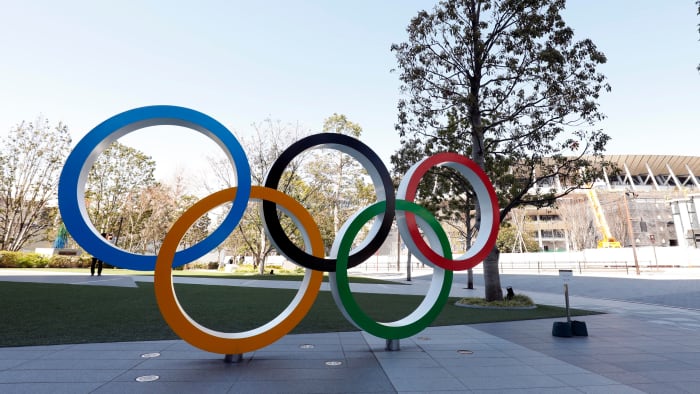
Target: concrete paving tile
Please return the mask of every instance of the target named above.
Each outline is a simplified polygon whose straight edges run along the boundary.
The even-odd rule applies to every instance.
[[[91,351],[110,351],[114,350],[118,351],[131,350],[149,352],[161,351],[170,347],[178,343],[182,343],[182,341],[174,340],[169,340],[165,341],[153,341],[125,342],[103,343],[93,343],[72,345],[66,349],[72,350]]]
[[[511,366],[487,366],[469,367],[458,369],[450,368],[449,370],[457,376],[464,377],[476,376],[493,377],[499,377],[504,375],[515,376],[531,375],[536,376],[543,375],[543,372],[529,366],[523,365],[513,365]]]
[[[312,349],[307,350],[305,349],[297,349],[293,351],[278,351],[256,352],[252,359],[257,360],[269,359],[286,360],[323,360],[340,358],[344,357],[342,350],[332,351],[315,351]]]
[[[223,360],[224,356],[223,354],[212,353],[197,349],[192,351],[168,350],[163,350],[157,358],[161,360],[178,359],[182,360],[186,359],[197,360]],[[143,359],[140,354],[139,358]],[[143,354],[148,354],[146,353],[140,353]],[[154,359],[152,358],[146,358],[149,359]]]
[[[474,393],[474,391],[464,388],[459,389],[451,390],[435,390],[437,391],[429,390],[406,390],[396,391],[396,393],[401,394],[457,394],[455,393],[467,394]]]
[[[343,349],[340,343],[330,344],[307,342],[303,342],[298,344],[292,344],[272,346],[254,351],[257,354],[286,354],[307,353],[330,352],[341,352]]]
[[[632,353],[614,354],[608,354],[601,358],[610,363],[623,362],[649,362],[664,363],[669,361],[668,358],[657,354],[643,353],[636,352]]]
[[[538,364],[531,366],[535,369],[550,376],[564,374],[578,374],[590,372],[578,367],[570,364],[564,363],[560,361],[558,364]]]
[[[665,356],[672,360],[683,362],[691,366],[691,368],[700,369],[700,352],[690,352],[686,353],[670,353]]]
[[[5,371],[0,371],[0,383],[49,383],[53,382],[60,383],[70,383],[105,382],[113,379],[119,375],[122,371],[108,370],[85,371],[67,370],[45,370],[41,371],[29,370],[9,370]]]
[[[55,351],[42,351],[39,349],[35,348],[32,350],[27,350],[23,348],[0,348],[0,360],[31,360],[40,358],[45,356],[49,354],[55,353]]]
[[[282,345],[287,344],[299,344],[304,343],[327,344],[335,344],[339,343],[339,337],[337,333],[326,333],[324,334],[295,334],[289,335],[279,339],[279,340],[270,346],[274,347],[278,344]]]
[[[240,369],[233,366],[229,368],[221,369],[203,370],[199,369],[193,370],[182,369],[174,370],[129,370],[112,380],[116,382],[135,382],[138,377],[154,375],[159,377],[158,382],[227,382],[231,383],[240,379]]]
[[[0,371],[9,369],[14,368],[21,365],[28,362],[26,361],[28,360],[16,360],[7,359],[3,360],[0,360]],[[31,368],[31,364],[30,363],[29,368]]]
[[[369,346],[365,343],[351,343],[349,344],[342,344],[342,351],[345,352],[357,352],[361,351],[366,352],[370,352],[371,350]]]
[[[609,385],[607,386],[580,386],[576,388],[583,393],[590,394],[637,394],[650,393],[630,386],[622,385]],[[675,394],[679,394],[676,390]]]
[[[626,373],[630,371],[628,371],[619,366],[603,362],[592,362],[588,361],[584,362],[575,362],[571,364],[591,372],[599,374],[604,375],[608,373]]]
[[[473,376],[460,378],[464,385],[473,390],[480,389],[517,389],[522,388],[526,389],[533,388],[552,388],[566,386],[562,382],[555,379],[544,374],[534,375],[510,376],[506,374],[498,376]]]
[[[361,359],[370,359],[375,362],[376,362],[376,358],[372,352],[364,350],[359,350],[361,351],[345,351],[341,354],[347,359],[357,359],[358,361]]]
[[[629,385],[646,393],[653,394],[691,394],[699,392],[697,386],[684,384],[680,383],[646,383],[648,384],[642,383],[636,384]]]
[[[597,374],[589,373],[575,373],[573,374],[561,374],[553,375],[552,377],[570,386],[594,386],[599,385],[603,386],[619,384],[620,383],[605,377]]]
[[[411,390],[422,391],[446,391],[455,390],[464,392],[469,389],[459,379],[452,377],[443,377],[439,378],[427,377],[420,378],[408,377],[403,377],[399,379],[390,378],[394,387],[398,392],[402,392]]]
[[[105,370],[123,370],[132,368],[144,361],[143,359],[133,360],[108,360],[104,359],[96,360],[87,359],[77,360],[47,359],[41,359],[23,363],[13,368],[15,370],[34,370],[38,371],[45,370],[77,370],[82,371]]]
[[[188,343],[181,340],[179,340],[172,344],[164,348],[164,349],[176,351],[202,351],[202,350]]]
[[[57,351],[66,349],[77,345],[67,344],[62,344],[60,345],[54,345],[34,346],[30,346],[14,347],[4,348],[0,347],[0,355],[4,352],[14,352],[19,351],[36,352],[40,352],[44,353]]]
[[[382,363],[381,366],[385,374],[393,381],[399,380],[407,378],[412,379],[433,379],[444,378],[446,379],[454,377],[449,372],[442,368],[436,367],[428,368],[430,367],[412,367],[388,366]]]
[[[553,357],[567,363],[576,365],[587,364],[598,364],[606,362],[605,356],[596,356],[596,357],[584,355],[573,355],[568,353],[566,354],[547,354]]]
[[[432,358],[411,358],[401,359],[397,358],[395,359],[381,359],[381,365],[385,368],[417,368],[415,367],[424,368],[434,368],[442,366]]]
[[[387,376],[381,369],[376,366],[361,368],[338,368],[316,369],[305,369],[301,368],[291,369],[271,369],[247,368],[234,371],[239,381],[280,381],[282,382],[300,380],[314,380],[318,381],[335,380],[354,380],[359,378],[364,379],[371,379],[386,380]]]
[[[346,360],[342,358],[338,358],[334,359],[324,360],[317,359],[295,360],[294,361],[278,359],[262,359],[264,360],[257,359],[250,362],[259,368],[262,368],[285,369],[285,368],[294,369],[303,368],[301,369],[312,368],[326,369],[329,368],[346,368],[347,364]],[[343,363],[338,366],[329,366],[324,363],[327,361],[339,361]]]
[[[53,382],[51,383],[0,383],[0,392],[4,394],[66,394],[85,393],[92,392],[104,383],[59,383]]]
[[[363,358],[346,358],[343,365],[347,368],[354,369],[358,369],[367,368],[372,366],[376,366],[376,368],[380,368],[379,364],[375,358],[371,357],[372,358],[367,357]]]
[[[523,365],[523,363],[515,359],[509,357],[495,358],[469,358],[465,356],[463,359],[456,362],[456,360],[452,358],[440,359],[435,360],[442,366],[446,368],[454,367],[459,368],[489,367],[507,368],[513,366]]]
[[[700,370],[696,369],[687,369],[683,370],[665,370],[645,371],[643,375],[655,382],[665,382],[669,383],[678,382],[700,382]]]
[[[538,353],[532,353],[536,355],[530,356],[509,357],[507,358],[513,359],[515,363],[535,366],[536,365],[559,365],[563,364],[562,360],[546,355]]]
[[[133,393],[137,394],[141,393],[154,394],[200,393],[228,393],[232,386],[232,383],[212,382],[164,382],[156,381],[154,382],[111,382],[101,386],[97,389],[90,392],[97,394],[114,394]]]
[[[581,392],[575,388],[571,387],[560,386],[562,387],[552,387],[542,388],[542,387],[526,389],[525,388],[513,389],[482,389],[472,390],[471,392],[475,394],[581,394]]]
[[[148,359],[133,367],[134,370],[176,370],[187,369],[198,370],[221,369],[227,369],[231,364],[224,363],[223,358],[211,359],[163,359],[159,358],[155,359]],[[249,360],[245,360],[242,362],[249,362]]]
[[[606,373],[605,376],[617,382],[628,385],[636,383],[654,383],[654,381],[643,374],[639,374],[631,372],[621,372],[619,373]]]
[[[678,361],[668,360],[663,362],[655,361],[622,361],[611,364],[630,372],[636,372],[640,373],[664,371],[691,370],[691,368],[688,364]]]
[[[464,349],[468,349],[474,351],[500,351],[502,350],[496,347],[491,344],[473,343],[463,343],[456,341],[457,342],[445,343],[420,343],[419,345],[424,351],[435,350],[447,350]]]
[[[522,349],[518,348],[514,349],[504,349],[506,348],[499,350],[508,356],[518,358],[523,357],[527,357],[538,354],[538,353],[530,349]]]
[[[42,359],[80,360],[78,359],[91,359],[96,360],[105,359],[110,360],[115,359],[127,359],[125,360],[139,359],[143,352],[138,350],[95,350],[89,351],[69,349],[63,351],[46,354]]]
[[[374,356],[379,360],[396,358],[400,359],[413,358],[432,358],[429,354],[425,352],[405,352],[402,350],[398,352],[382,351],[373,351]]]
[[[241,381],[234,384],[230,391],[232,393],[277,393],[281,392],[288,393],[339,393],[348,392],[348,388],[352,387],[352,391],[366,393],[395,393],[393,386],[388,382],[381,383],[359,379],[355,379],[349,387],[347,381],[342,380],[336,381],[324,381],[322,385],[318,382],[307,380],[302,380],[286,382],[282,390],[278,382],[270,381]]]
[[[479,350],[475,351],[471,354],[464,354],[457,352],[462,349],[457,348],[453,350],[448,350],[426,351],[431,357],[438,359],[462,359],[467,358],[472,359],[503,358],[508,356],[507,354],[501,351],[489,350]]]

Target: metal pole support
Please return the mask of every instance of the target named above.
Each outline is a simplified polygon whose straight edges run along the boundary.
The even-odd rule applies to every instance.
[[[388,351],[400,351],[400,340],[398,339],[386,339],[386,345],[385,350]]]
[[[565,304],[566,308],[567,322],[571,323],[570,310],[569,297],[568,284],[566,283],[565,282],[564,286]]]
[[[226,354],[224,358],[224,362],[229,364],[242,362],[243,358],[243,354]]]

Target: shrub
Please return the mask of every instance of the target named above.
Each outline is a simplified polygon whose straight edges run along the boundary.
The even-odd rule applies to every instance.
[[[520,294],[516,294],[512,300],[505,299],[501,301],[493,301],[489,302],[482,298],[471,297],[463,298],[457,302],[458,304],[488,307],[528,307],[535,306],[535,304],[531,298],[526,295]]]
[[[55,255],[50,258],[48,263],[48,267],[55,268],[85,268],[90,267],[92,256],[85,254],[81,256],[63,256]]]
[[[191,269],[199,269],[214,270],[218,269],[220,263],[216,262],[192,262],[194,263],[189,263],[184,266],[184,269],[190,270]]]
[[[35,253],[1,251],[0,254],[0,267],[5,268],[40,268],[47,267],[49,263],[49,258],[39,254]]]

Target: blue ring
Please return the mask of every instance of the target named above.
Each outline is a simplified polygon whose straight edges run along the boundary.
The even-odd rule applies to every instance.
[[[136,254],[117,248],[105,240],[90,222],[85,203],[85,186],[89,170],[102,152],[115,140],[133,131],[150,126],[171,125],[186,127],[197,131],[214,140],[226,153],[233,164],[237,174],[238,188],[231,209],[219,227],[207,237],[198,243],[175,254],[172,266],[176,267],[190,262],[204,255],[224,241],[239,222],[244,213],[250,196],[251,184],[250,166],[245,153],[240,143],[230,131],[216,120],[202,113],[188,108],[173,106],[148,106],[130,110],[111,117],[97,126],[81,139],[68,157],[64,166],[59,180],[58,199],[60,212],[67,229],[76,242],[87,252],[111,265],[134,270],[154,270],[157,256]]]

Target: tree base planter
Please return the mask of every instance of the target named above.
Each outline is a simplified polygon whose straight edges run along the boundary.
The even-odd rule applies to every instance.
[[[573,335],[571,322],[554,322],[552,328],[552,335],[558,337],[572,337]]]
[[[572,320],[574,321],[571,321],[572,332],[574,336],[588,336],[587,327],[586,328],[586,323],[582,321],[578,321]]]
[[[568,322],[554,322],[552,328],[552,335],[558,337],[586,336],[588,336],[587,328],[585,322],[581,321],[574,321],[576,320]]]

